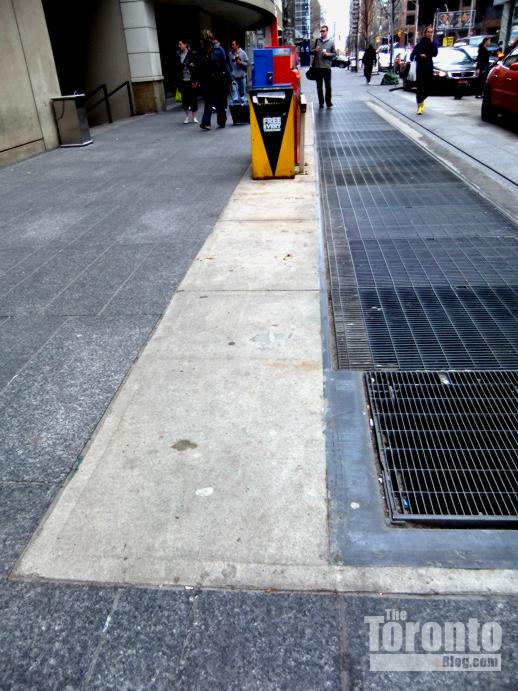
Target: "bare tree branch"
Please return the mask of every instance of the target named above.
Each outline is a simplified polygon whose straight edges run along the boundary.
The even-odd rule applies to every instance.
[[[373,34],[374,22],[378,12],[378,4],[377,0],[361,0],[360,9],[360,21],[359,25],[360,29],[360,41],[364,46],[366,48]]]

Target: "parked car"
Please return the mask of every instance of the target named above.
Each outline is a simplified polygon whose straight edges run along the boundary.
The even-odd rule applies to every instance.
[[[389,69],[390,63],[390,46],[385,44],[379,47],[377,51],[377,62],[379,71],[385,71]],[[393,63],[394,67],[399,56],[405,52],[405,48],[397,47],[395,45],[393,55]]]
[[[478,48],[486,36],[484,35],[479,35],[477,36],[473,36],[460,39],[455,42],[453,47],[463,47],[461,48],[467,47],[476,49],[478,52]],[[493,57],[496,59],[500,59],[504,54],[500,46],[495,42],[497,41],[492,41],[487,48],[491,57]],[[489,37],[493,39],[495,37]]]
[[[460,38],[454,43],[453,47],[467,46],[471,46],[478,47],[486,36],[486,34],[482,34],[484,35],[479,35]],[[493,39],[495,37],[491,36],[489,37]]]
[[[461,48],[439,47],[438,54],[433,60],[434,72],[432,86],[434,92],[439,93],[453,93],[460,96],[473,90],[477,78],[475,70],[476,60],[465,50]],[[410,64],[408,55],[408,62],[405,62],[405,70],[402,75],[403,81],[403,88],[410,90],[413,85],[407,78]]]
[[[471,46],[462,46],[460,48],[469,54],[476,63],[478,54],[478,48]],[[495,54],[491,54],[489,59],[490,61],[490,67],[494,66],[498,62],[498,58]]]
[[[350,68],[354,71],[356,68],[356,54],[357,53],[353,52],[346,55],[347,59],[349,59],[350,63]],[[363,49],[358,52],[358,59],[360,68],[361,70],[362,65],[361,61],[364,53]]]
[[[404,66],[403,59],[408,49],[403,48],[399,48],[394,50],[394,62],[393,64],[395,73],[400,75],[402,62]]]
[[[410,56],[414,47],[407,47],[400,57],[399,68],[399,74],[403,81],[403,88],[406,90],[410,90],[412,86],[410,82],[408,82],[406,78],[410,67]]]
[[[481,119],[487,122],[492,122],[496,120],[498,115],[502,114],[518,116],[518,45],[510,52],[504,60],[493,67],[489,73],[484,90],[481,111]]]
[[[349,58],[347,56],[343,55],[337,55],[332,59],[331,64],[332,67],[337,67],[343,69],[348,68],[351,66],[351,62]]]
[[[387,70],[389,65],[390,58],[389,49],[389,45],[381,45],[377,50],[377,62],[379,71]]]

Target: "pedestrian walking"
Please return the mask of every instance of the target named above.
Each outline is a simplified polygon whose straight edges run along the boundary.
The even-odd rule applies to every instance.
[[[238,41],[234,39],[231,43],[231,49],[229,53],[229,61],[233,80],[237,86],[241,106],[245,104],[247,68],[249,63],[247,54],[239,45]]]
[[[181,100],[185,115],[184,124],[192,123],[198,123],[197,114],[198,108],[196,90],[193,84],[193,77],[192,72],[194,68],[195,54],[189,49],[189,44],[185,41],[179,40],[176,56],[177,60],[176,69],[176,85],[181,95]]]
[[[213,105],[216,111],[218,128],[225,128],[227,118],[226,113],[227,99],[232,79],[225,52],[217,40],[209,30],[204,30],[201,35],[201,47],[196,59],[196,80],[201,86],[204,102],[204,109],[200,126],[204,130],[210,130]]]
[[[364,74],[367,84],[371,84],[370,83],[373,67],[376,62],[376,51],[370,43],[366,49],[362,58],[362,62],[364,69]]]
[[[485,84],[490,67],[490,56],[488,48],[491,41],[491,37],[486,36],[481,43],[478,50],[476,66],[476,73],[477,77],[475,98],[482,98],[482,96]]]
[[[413,49],[410,57],[410,61],[416,61],[416,87],[417,115],[423,114],[425,109],[425,100],[429,94],[433,77],[433,58],[437,56],[438,52],[437,42],[433,39],[433,28],[429,26],[424,29],[423,36]]]
[[[324,109],[324,101],[328,109],[332,107],[331,70],[331,62],[336,54],[334,40],[328,36],[328,27],[324,24],[320,30],[320,37],[316,39],[312,52],[314,56],[313,67],[315,71],[317,91],[320,109]],[[324,85],[325,87],[325,96],[324,93]]]

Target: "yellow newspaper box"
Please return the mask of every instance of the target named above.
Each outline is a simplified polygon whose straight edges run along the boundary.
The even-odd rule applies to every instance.
[[[268,87],[251,89],[249,93],[251,141],[252,155],[252,179],[291,178],[295,177],[294,98],[293,88],[287,87]]]

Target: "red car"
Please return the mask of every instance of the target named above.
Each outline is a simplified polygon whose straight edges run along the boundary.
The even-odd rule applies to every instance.
[[[494,122],[500,113],[508,115],[518,116],[518,45],[499,63],[492,68],[489,73],[484,90],[481,112],[481,119],[487,122]]]

